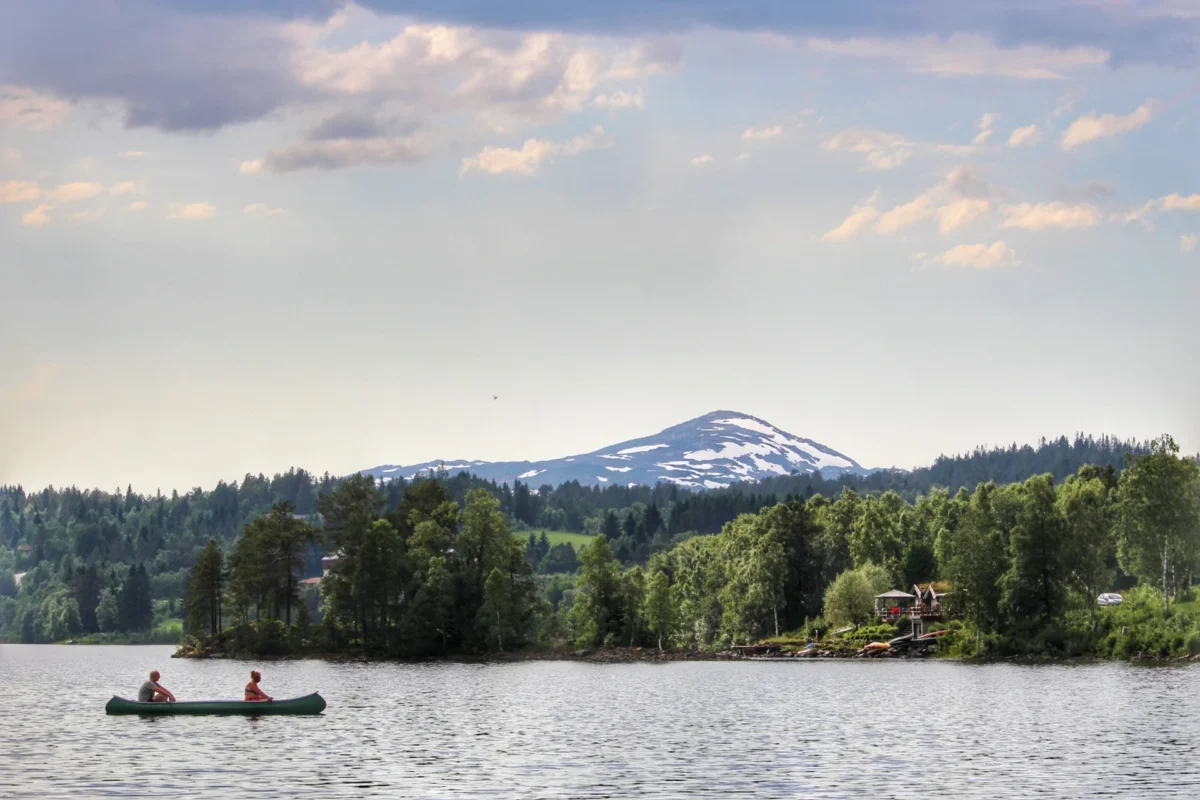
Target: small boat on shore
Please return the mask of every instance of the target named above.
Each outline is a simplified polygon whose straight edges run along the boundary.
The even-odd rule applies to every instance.
[[[209,700],[166,702],[140,702],[114,696],[105,706],[106,715],[176,715],[315,715],[323,712],[327,704],[318,692],[301,697],[279,700],[250,702],[233,700]]]

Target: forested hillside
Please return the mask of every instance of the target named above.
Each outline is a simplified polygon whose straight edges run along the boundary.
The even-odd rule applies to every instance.
[[[131,492],[48,488],[31,492],[21,487],[0,487],[0,636],[38,641],[103,631],[143,635],[167,618],[179,616],[189,572],[211,538],[226,553],[246,526],[282,501],[289,504],[291,513],[321,526],[318,502],[344,482],[327,474],[319,478],[301,469],[271,477],[248,475],[240,482],[218,484],[214,489],[147,496]],[[644,563],[652,554],[694,534],[716,533],[741,513],[754,513],[785,500],[821,495],[832,500],[848,489],[858,495],[880,495],[890,491],[909,503],[939,485],[951,491],[991,480],[1005,484],[1048,471],[1057,481],[1086,464],[1121,466],[1125,452],[1145,453],[1144,444],[1078,437],[1073,442],[1063,438],[1031,447],[978,450],[967,455],[939,459],[933,466],[908,472],[886,471],[863,477],[847,475],[832,483],[815,474],[784,476],[756,484],[739,484],[725,490],[694,493],[674,485],[586,487],[573,483],[535,488],[519,482],[512,486],[482,481],[465,473],[439,476],[450,498],[460,505],[473,489],[483,489],[497,498],[499,510],[516,526],[604,534],[621,563]],[[302,550],[299,576],[318,575],[326,546],[319,535]],[[380,486],[381,513],[390,514],[401,506],[407,486],[399,479]],[[125,603],[123,612],[113,612],[113,604]],[[107,594],[104,614],[96,613]]]

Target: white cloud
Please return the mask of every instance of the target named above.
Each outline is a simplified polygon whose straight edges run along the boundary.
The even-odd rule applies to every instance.
[[[103,211],[99,209],[86,209],[71,214],[69,219],[73,221],[88,221],[97,219],[103,216]]]
[[[245,206],[242,213],[247,216],[258,218],[264,218],[286,214],[286,210],[281,208],[273,208],[264,203],[258,202],[249,204]]]
[[[0,183],[0,203],[29,203],[34,202],[42,195],[38,183],[31,181],[8,181]]]
[[[985,198],[969,197],[963,197],[939,207],[936,214],[940,233],[946,235],[990,212],[991,208],[990,201]]]
[[[747,128],[743,133],[741,138],[746,139],[767,139],[777,137],[783,133],[783,127],[779,125],[771,127]]]
[[[133,150],[128,150],[118,153],[119,157],[124,158],[136,159],[137,158],[143,158],[149,155],[149,153],[145,151]]]
[[[912,155],[915,144],[898,135],[866,128],[851,128],[838,133],[823,142],[822,147],[827,150],[838,150],[864,154],[866,158],[866,168],[877,170],[888,170],[900,165]]]
[[[935,257],[932,261],[947,267],[964,267],[984,270],[1016,263],[1015,254],[1003,241],[997,241],[989,246],[983,243],[959,245],[952,248]]]
[[[882,235],[890,235],[905,227],[933,217],[935,212],[930,195],[926,193],[905,204],[897,206],[879,216],[878,220],[874,226],[874,231]]]
[[[1194,233],[1180,236],[1180,245],[1182,252],[1189,253],[1196,251],[1200,241]]]
[[[71,104],[64,100],[28,88],[8,85],[0,85],[0,127],[14,127],[32,131],[43,131],[58,126],[71,112]]]
[[[875,197],[873,194],[866,204],[856,206],[841,224],[825,233],[821,238],[826,241],[841,241],[851,238],[862,231],[873,221],[877,218],[878,212],[873,206]]]
[[[263,169],[263,160],[249,160],[241,162],[238,170],[243,174],[257,174]]]
[[[740,162],[748,160],[751,157],[749,153],[740,153],[734,160]]]
[[[893,234],[904,228],[920,222],[935,219],[942,234],[948,234],[991,211],[990,190],[985,181],[969,166],[959,165],[952,169],[944,180],[906,203],[896,206],[880,215],[873,228],[874,232],[881,235]]]
[[[1064,152],[1098,139],[1117,135],[1137,130],[1152,121],[1163,109],[1163,104],[1152,97],[1128,115],[1106,114],[1097,116],[1093,111],[1075,120],[1062,135],[1059,145]]]
[[[544,139],[527,139],[519,150],[510,148],[486,147],[475,157],[463,159],[459,174],[464,175],[473,171],[495,174],[510,172],[528,176],[535,175],[541,164],[560,155],[571,156],[590,150],[610,147],[612,143],[602,127],[597,126],[589,132],[565,142],[559,143]]]
[[[144,201],[136,201],[127,206],[125,210],[129,212],[139,212],[145,210],[149,205]]]
[[[919,261],[924,259],[928,256],[926,251],[913,252],[909,257],[909,261]]]
[[[216,214],[216,207],[206,202],[198,202],[186,203],[174,202],[169,204],[167,218],[171,220],[199,220],[211,218]]]
[[[5,160],[19,160],[21,157],[21,153],[14,148],[6,146],[4,149],[3,153]]]
[[[1176,193],[1148,201],[1140,207],[1128,212],[1111,215],[1111,220],[1127,223],[1140,220],[1148,230],[1151,226],[1148,218],[1151,214],[1172,211],[1180,211],[1200,213],[1200,193],[1184,196]]]
[[[974,138],[972,144],[977,146],[981,146],[985,145],[994,132],[995,123],[999,120],[1000,115],[995,113],[984,113],[976,125],[979,132]]]
[[[126,181],[115,184],[109,188],[108,192],[113,195],[136,194],[141,192],[139,185],[134,182]]]
[[[1030,125],[1014,129],[1011,134],[1008,140],[1008,146],[1013,148],[1027,145],[1031,146],[1040,143],[1042,136],[1036,124],[1030,124]]]
[[[682,46],[678,41],[670,39],[657,39],[639,42],[629,49],[616,54],[604,76],[611,80],[635,80],[659,74],[678,67],[682,62],[683,51]]]
[[[34,227],[44,226],[50,222],[49,212],[54,210],[54,206],[47,204],[42,204],[23,215],[21,220],[23,225]]]
[[[1079,47],[1060,49],[1036,45],[1024,45],[1012,48],[999,47],[987,38],[973,34],[954,34],[944,38],[935,35],[902,39],[868,38],[853,38],[836,40],[815,38],[805,42],[809,48],[821,53],[854,57],[897,61],[914,72],[950,76],[1001,76],[1029,80],[1063,79],[1068,73],[1081,68],[1100,66],[1108,61],[1108,53],[1097,48]]]
[[[100,183],[88,182],[71,182],[57,185],[54,189],[44,192],[44,197],[53,204],[79,201],[93,198],[103,193],[103,187]]]
[[[1020,228],[1028,230],[1044,230],[1050,228],[1081,228],[1095,226],[1101,219],[1101,211],[1091,204],[1074,205],[1057,201],[1036,204],[1028,203],[1001,206],[1000,212],[1006,217],[999,227],[1006,228]]]
[[[713,163],[714,159],[711,155],[705,154],[691,159],[690,164],[698,166]]]
[[[592,104],[597,107],[611,109],[625,109],[629,108],[644,109],[644,95],[641,90],[631,93],[624,90],[617,90],[609,94],[601,94],[592,99]]]

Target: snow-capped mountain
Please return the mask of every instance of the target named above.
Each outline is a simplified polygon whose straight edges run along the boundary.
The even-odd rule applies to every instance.
[[[729,411],[717,411],[669,428],[655,435],[616,444],[590,453],[538,462],[443,461],[402,466],[385,464],[362,472],[384,480],[400,477],[408,479],[420,473],[443,468],[452,473],[465,470],[486,479],[508,484],[517,479],[535,486],[560,484],[572,480],[588,485],[675,483],[693,489],[722,488],[739,481],[753,481],[776,475],[819,471],[828,478],[847,472],[868,472],[852,459],[817,442],[789,434],[756,417]]]

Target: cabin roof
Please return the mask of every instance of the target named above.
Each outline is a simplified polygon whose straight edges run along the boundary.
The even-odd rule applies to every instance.
[[[892,590],[876,596],[876,599],[894,598],[899,599],[903,598],[914,599],[914,595],[905,592],[901,590]]]

